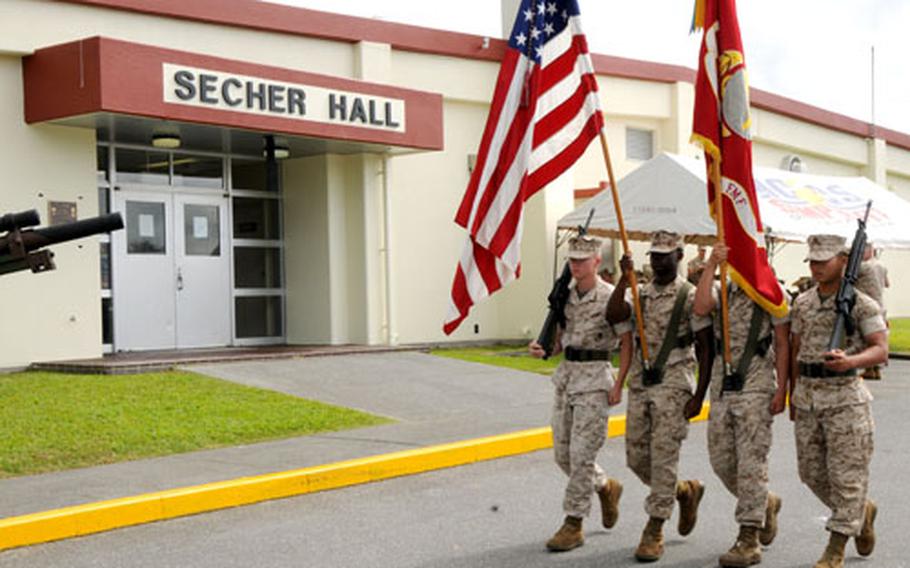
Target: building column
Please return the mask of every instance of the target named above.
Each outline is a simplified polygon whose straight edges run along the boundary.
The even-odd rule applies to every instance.
[[[684,82],[676,82],[673,86],[671,102],[671,116],[667,121],[666,138],[663,142],[663,147],[668,151],[676,154],[694,156],[700,153],[698,148],[690,143],[692,129],[694,98],[694,85]]]
[[[887,144],[885,140],[878,138],[869,138],[867,142],[868,155],[867,164],[864,175],[879,185],[884,187],[888,187],[887,178]]]
[[[387,291],[390,285],[389,264],[387,256],[393,252],[385,241],[387,216],[384,207],[384,191],[388,191],[391,185],[388,173],[383,171],[384,164],[383,155],[375,153],[364,153],[348,157],[348,206],[353,206],[357,212],[357,218],[349,216],[349,220],[357,230],[359,243],[356,257],[350,257],[348,263],[349,285],[349,295],[352,301],[362,306],[362,316],[352,323],[351,337],[357,342],[371,345],[395,341],[390,327],[391,317]],[[355,44],[354,73],[357,79],[378,83],[388,84],[392,82],[392,53],[390,44],[362,41]]]
[[[521,3],[521,0],[501,0],[502,26],[502,39],[508,39],[511,33],[514,24],[518,9]]]

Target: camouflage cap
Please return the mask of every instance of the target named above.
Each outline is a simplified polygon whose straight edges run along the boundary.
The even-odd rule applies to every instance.
[[[573,259],[585,259],[600,255],[602,240],[588,235],[573,237],[569,239],[569,247],[568,258]]]
[[[683,241],[678,233],[660,230],[651,234],[651,245],[648,253],[669,253],[683,248]]]
[[[803,262],[814,261],[818,261],[822,262],[827,261],[840,254],[847,254],[846,240],[843,236],[827,234],[817,234],[809,236],[808,241],[809,252]]]

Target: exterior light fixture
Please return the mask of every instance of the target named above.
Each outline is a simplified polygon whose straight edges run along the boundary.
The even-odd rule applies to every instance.
[[[274,149],[274,156],[276,160],[287,159],[290,155],[290,150],[288,146],[276,143]],[[268,159],[268,150],[263,148],[263,157]]]
[[[286,142],[276,140],[271,136],[265,136],[265,146],[263,149],[263,157],[267,159],[269,158],[269,154],[270,146],[273,150],[275,160],[287,159],[290,155],[290,148]]]
[[[180,147],[181,141],[179,134],[173,133],[155,133],[152,137],[152,145],[157,148],[166,149],[175,149]]]

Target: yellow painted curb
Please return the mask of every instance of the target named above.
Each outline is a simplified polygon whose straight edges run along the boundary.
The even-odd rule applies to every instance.
[[[0,550],[86,535],[124,527],[276,499],[332,489],[527,453],[552,447],[551,429],[547,427],[453,443],[362,458],[285,472],[249,477],[99,502],[8,518],[0,519]],[[614,416],[608,420],[607,437],[618,437],[625,434],[626,416]],[[706,404],[694,421],[707,419],[708,408]]]

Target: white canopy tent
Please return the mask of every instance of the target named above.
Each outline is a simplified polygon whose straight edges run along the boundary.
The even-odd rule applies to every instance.
[[[776,242],[805,242],[809,235],[818,233],[839,234],[851,241],[857,226],[856,219],[861,218],[870,199],[873,203],[867,227],[869,239],[879,248],[910,249],[910,203],[864,177],[823,176],[756,167],[754,176],[761,214],[769,246]],[[673,231],[685,236],[688,242],[711,243],[716,233],[715,223],[708,212],[705,163],[701,160],[662,152],[617,182],[625,224],[630,240],[648,240],[650,232],[661,229]],[[558,229],[573,229],[585,222],[591,209],[596,209],[589,228],[591,233],[609,237],[619,237],[619,231],[610,191],[603,191],[559,220]]]

